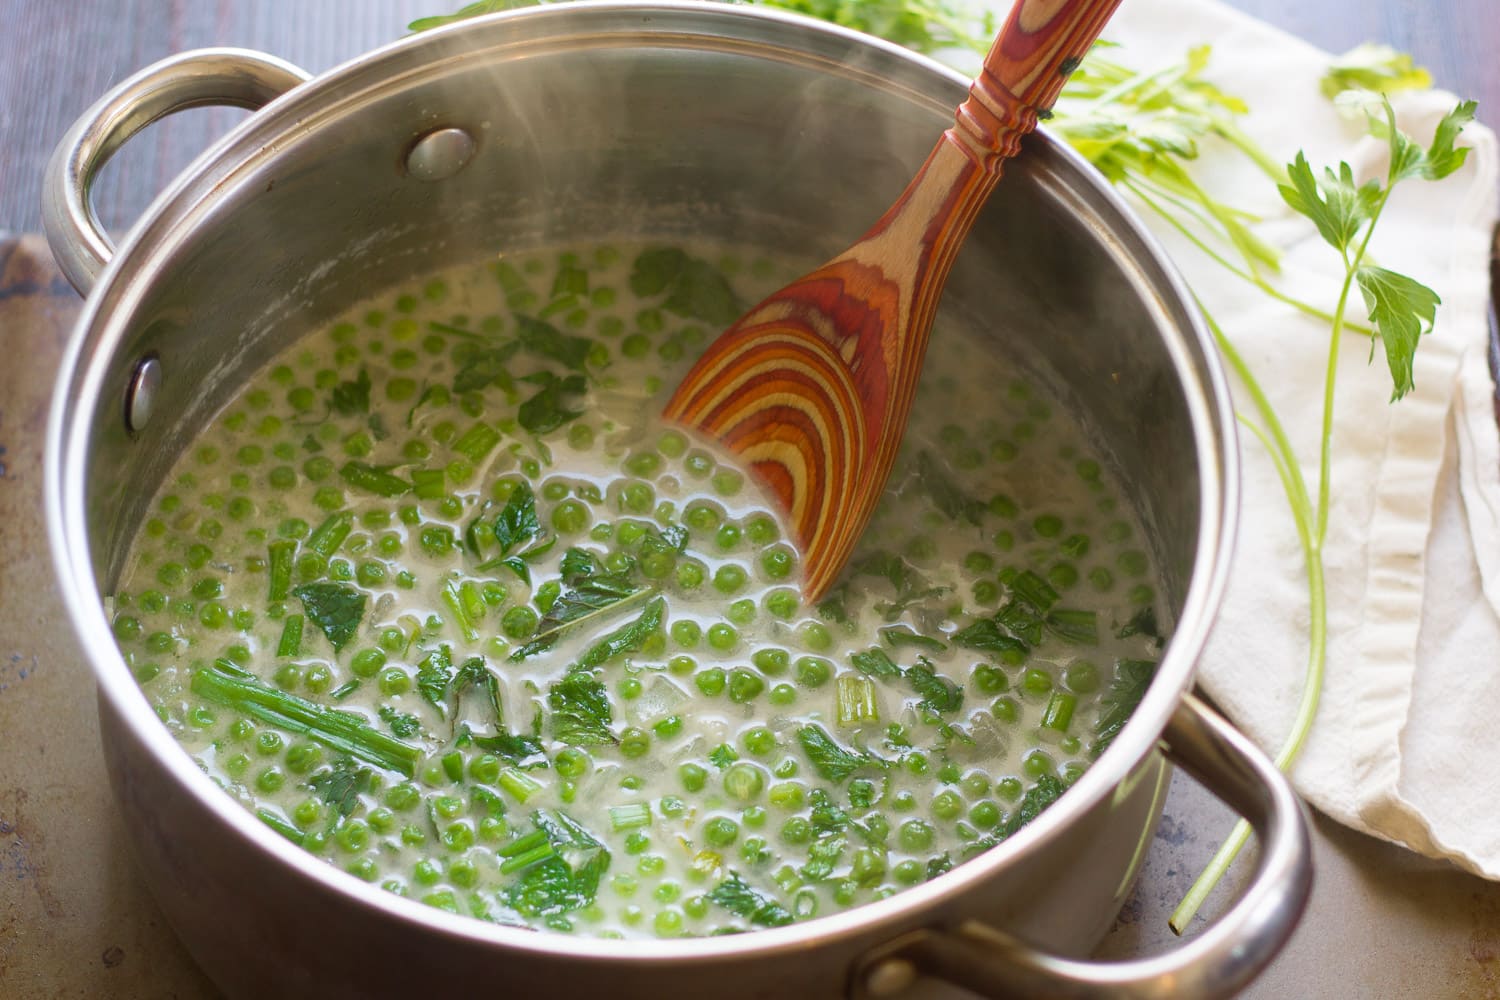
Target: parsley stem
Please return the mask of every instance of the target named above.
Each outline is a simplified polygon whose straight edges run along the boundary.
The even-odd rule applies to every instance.
[[[1324,472],[1320,484],[1320,510],[1315,511],[1309,500],[1306,484],[1285,429],[1244,359],[1206,309],[1204,315],[1225,358],[1246,389],[1264,425],[1264,429],[1241,416],[1241,421],[1254,433],[1273,458],[1293,516],[1306,565],[1309,596],[1308,660],[1303,691],[1294,722],[1274,762],[1283,771],[1289,768],[1300,754],[1317,712],[1324,683],[1327,646],[1327,602],[1322,532],[1313,532],[1312,521],[1326,510],[1327,461],[1332,435],[1325,430],[1323,441]],[[1251,826],[1240,819],[1168,919],[1173,932],[1181,934],[1247,842]],[[1332,412],[1332,387],[1326,388],[1325,415]],[[1348,281],[1338,307],[1340,318],[1347,301]],[[1336,352],[1337,337],[1331,349]]]
[[[1149,193],[1150,187],[1135,179],[1128,179],[1122,182],[1126,188],[1149,208],[1180,233],[1208,257],[1234,275],[1251,284],[1269,296],[1307,315],[1331,324],[1335,315],[1284,293],[1260,276],[1240,268],[1212,248]],[[1373,328],[1345,320],[1345,329],[1373,337]],[[1165,192],[1157,191],[1157,196],[1165,200],[1171,200]]]
[[[1336,309],[1332,328],[1325,380],[1320,459],[1320,475],[1317,514],[1316,542],[1320,550],[1326,535],[1330,506],[1332,437],[1336,382],[1341,340],[1349,295],[1375,229],[1392,189],[1387,186],[1371,213],[1363,237],[1351,260],[1345,251],[1346,274]]]
[[[1213,116],[1213,128],[1218,134],[1237,148],[1256,164],[1272,181],[1278,184],[1287,183],[1286,167],[1274,158],[1230,120],[1217,116]]]

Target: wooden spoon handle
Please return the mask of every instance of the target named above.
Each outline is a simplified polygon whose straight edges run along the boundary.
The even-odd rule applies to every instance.
[[[980,165],[989,166],[1016,154],[1022,137],[1034,129],[1040,112],[1050,109],[1066,80],[1098,36],[1121,0],[1017,0],[970,88],[970,96],[958,109],[956,124],[950,134]]]

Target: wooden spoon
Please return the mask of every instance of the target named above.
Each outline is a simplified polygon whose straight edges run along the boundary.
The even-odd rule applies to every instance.
[[[804,595],[815,602],[836,578],[868,523],[888,477],[903,435],[938,302],[955,256],[1008,159],[1014,155],[1121,0],[1017,0],[956,117],[900,198],[858,242],[828,263],[768,297],[712,343],[683,381],[664,410],[665,417],[716,439],[738,455],[782,502],[803,550]]]

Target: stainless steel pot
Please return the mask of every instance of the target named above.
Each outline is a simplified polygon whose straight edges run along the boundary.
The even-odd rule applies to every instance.
[[[627,943],[535,934],[448,915],[370,887],[287,844],[217,789],[162,728],[118,654],[101,608],[148,501],[176,456],[245,378],[295,337],[379,288],[499,250],[620,237],[713,237],[816,256],[844,247],[886,206],[915,169],[965,91],[956,74],[909,53],[820,23],[717,4],[595,5],[548,8],[483,19],[399,41],[309,82],[296,68],[255,53],[219,49],[179,55],[126,80],[85,115],[64,140],[48,172],[45,219],[55,255],[88,301],[60,375],[47,439],[47,516],[60,582],[98,679],[101,727],[109,771],[145,874],[182,939],[214,980],[234,996],[440,994],[489,987],[519,997],[601,990],[612,997],[896,996],[922,972],[995,996],[1225,996],[1267,963],[1292,929],[1310,886],[1305,820],[1291,791],[1263,756],[1187,692],[1227,571],[1238,479],[1228,394],[1204,328],[1159,250],[1093,171],[1044,134],[1031,139],[978,224],[954,271],[940,323],[984,324],[996,346],[1074,406],[1123,475],[1149,528],[1176,628],[1149,693],[1112,747],[1061,801],[1006,844],[928,884],[839,916],[733,938]],[[1241,900],[1214,926],[1172,955],[1111,966],[1078,961],[1117,913],[1157,821],[1171,760],[1185,767],[1255,825],[1262,843],[1257,878]],[[211,102],[261,108],[178,178],[115,252],[89,207],[89,185],[102,162],[140,127],[177,109]]]

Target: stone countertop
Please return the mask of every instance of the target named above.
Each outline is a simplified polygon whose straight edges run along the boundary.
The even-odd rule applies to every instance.
[[[97,732],[94,684],[57,596],[42,517],[41,450],[53,374],[80,300],[58,273],[39,237],[0,242],[0,336],[15,364],[0,365],[0,998],[213,997],[216,992],[177,941],[133,866],[106,780]],[[1359,998],[1500,998],[1500,886],[1314,817],[1317,879],[1308,912],[1286,951],[1243,996],[1248,1000],[1296,997]],[[1200,786],[1178,773],[1136,892],[1096,954],[1104,959],[1155,953],[1174,945],[1165,918],[1234,821]],[[1208,920],[1229,901],[1237,886],[1227,883],[1203,910]],[[1235,868],[1241,878],[1253,863],[1253,850]]]

